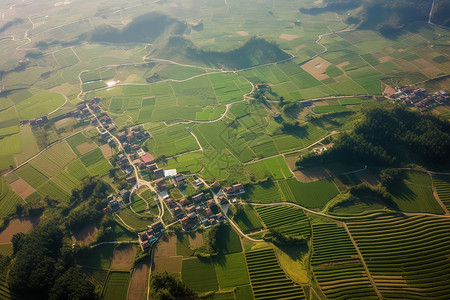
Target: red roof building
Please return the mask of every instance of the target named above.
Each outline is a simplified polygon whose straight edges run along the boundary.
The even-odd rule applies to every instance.
[[[154,161],[154,157],[149,153],[144,154],[146,155],[141,156],[142,161],[147,165],[153,163]]]

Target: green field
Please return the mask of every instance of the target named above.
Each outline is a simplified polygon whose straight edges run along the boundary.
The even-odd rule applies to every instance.
[[[111,271],[108,276],[108,278],[102,294],[102,299],[108,299],[119,300],[126,299],[127,295],[128,287],[131,276],[130,272],[123,272]]]
[[[109,269],[113,256],[115,245],[113,244],[103,244],[92,248],[89,252],[82,256],[75,257],[75,262],[79,265],[92,268],[103,269]]]
[[[448,176],[433,176],[433,184],[437,192],[439,198],[448,210],[449,208],[450,210],[450,177]]]
[[[338,192],[334,184],[327,180],[322,180],[309,183],[302,183],[294,179],[287,179],[289,180],[281,181],[277,182],[285,198],[289,202],[293,202],[306,207],[313,208],[322,208],[327,202],[338,194]]]
[[[0,218],[2,218],[10,214],[11,213],[15,212],[17,203],[18,204],[22,204],[23,202],[19,195],[16,194],[10,187],[4,179],[5,178],[0,178]]]
[[[237,286],[249,284],[249,280],[248,273],[244,256],[242,253],[236,253],[223,256],[220,256],[216,258],[215,268],[220,289],[232,288]]]
[[[269,249],[250,251],[246,252],[245,256],[249,272],[251,285],[253,290],[254,299],[266,299],[271,298],[304,299],[304,292],[300,285],[296,285],[289,279],[288,279],[278,263],[274,250],[270,248]]]
[[[272,178],[276,180],[289,178],[293,176],[284,159],[283,156],[278,156],[271,158],[253,164],[247,165],[246,169],[255,174],[260,178]]]
[[[259,229],[263,228],[263,226],[260,221],[258,215],[255,210],[251,205],[243,205],[243,210],[237,213],[233,218],[233,219],[243,232],[245,233]]]
[[[32,119],[39,116],[45,115],[53,111],[63,104],[64,104],[65,100],[63,96],[57,93],[49,91],[42,91],[23,101],[16,105],[16,107],[20,120],[27,120]]]
[[[221,254],[230,254],[240,252],[242,251],[241,243],[239,235],[233,230],[231,226],[224,226],[220,233],[217,237],[216,240],[219,250]]]
[[[378,299],[368,277],[364,273],[364,269],[355,249],[345,229],[334,223],[328,223],[326,224],[313,224],[313,253],[311,261],[316,278],[322,290],[328,298],[335,298],[344,295],[357,298],[362,295],[368,299]]]
[[[349,229],[359,248],[366,262],[368,268],[377,286],[383,297],[396,298],[439,298],[444,299],[450,292],[449,280],[446,271],[450,264],[448,257],[449,242],[446,234],[450,228],[450,222],[444,218],[423,216],[405,217],[396,217],[392,216],[363,222],[353,222],[348,224]],[[390,278],[407,278],[403,281],[397,281],[396,285],[392,286],[390,281],[385,281],[386,275]]]
[[[311,235],[310,224],[309,220],[303,211],[304,210],[288,206],[278,205],[276,206],[256,206],[256,210],[261,218],[266,227],[270,229],[276,229],[285,234],[296,236],[302,236],[307,238]]]
[[[197,292],[201,292],[214,291],[218,290],[218,283],[215,268],[213,263],[207,260],[199,260],[197,257],[192,259],[184,259],[182,265],[182,278],[190,288]]]

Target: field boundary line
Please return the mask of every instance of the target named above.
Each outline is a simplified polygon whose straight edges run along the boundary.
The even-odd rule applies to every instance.
[[[57,144],[62,142],[69,138],[74,136],[87,130],[90,127],[87,127],[82,130],[77,132],[58,140],[47,146],[36,154],[17,166],[9,171],[3,174],[4,175],[8,175],[27,164],[28,163],[39,156],[44,152]]]
[[[384,299],[381,294],[377,287],[373,278],[370,272],[362,255],[356,243],[356,242],[350,232],[346,223],[344,221],[344,227],[355,249],[356,250],[361,261],[365,270],[366,274],[374,289],[379,299]]]

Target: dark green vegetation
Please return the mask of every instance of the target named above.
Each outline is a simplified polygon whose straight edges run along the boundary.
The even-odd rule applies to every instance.
[[[198,62],[219,68],[236,69],[241,69],[273,62],[277,62],[291,58],[288,54],[280,49],[279,46],[274,43],[269,42],[264,39],[255,37],[250,38],[247,42],[240,47],[235,49],[224,51],[210,51],[199,49],[190,41],[181,37],[171,37],[159,54],[163,57],[168,59],[180,56],[184,57],[191,61]]]
[[[95,299],[94,289],[94,285],[87,280],[80,270],[71,268],[72,254],[70,246],[67,242],[64,242],[64,234],[55,222],[39,225],[31,234],[26,235],[22,234],[15,235],[13,239],[13,244],[15,260],[12,261],[9,267],[8,280],[9,288],[16,293],[25,297],[30,297],[34,299],[59,299],[72,296],[88,299]]]
[[[415,162],[440,167],[438,165],[442,163],[449,154],[450,148],[450,127],[448,122],[429,114],[422,114],[408,110],[404,108],[397,107],[392,109],[385,109],[377,108],[364,111],[361,120],[351,132],[344,134],[337,139],[333,148],[322,155],[318,156],[311,155],[300,160],[296,165],[304,167],[310,166],[318,162],[345,161],[359,161],[363,163],[386,165],[396,165]]]
[[[183,34],[187,27],[184,23],[163,14],[153,13],[142,15],[136,18],[124,28],[120,29],[107,25],[100,26],[87,35],[87,39],[94,42],[125,43],[150,43],[162,35],[169,34]]]
[[[188,288],[185,283],[171,274],[165,272],[163,273],[158,273],[152,276],[150,283],[151,297],[155,299],[198,299],[195,292]]]

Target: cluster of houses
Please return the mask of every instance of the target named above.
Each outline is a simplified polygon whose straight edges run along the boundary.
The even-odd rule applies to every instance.
[[[157,221],[149,226],[148,227],[145,231],[138,233],[138,239],[140,246],[142,250],[145,250],[151,246],[164,231],[164,227],[161,221]]]
[[[129,196],[130,196],[130,192],[128,190],[122,189],[124,190],[121,190],[118,196],[112,195],[112,194],[107,197],[108,204],[107,205],[103,210],[104,213],[108,213],[114,211],[116,211],[124,207],[125,207],[125,203]]]
[[[29,120],[29,124],[33,127],[36,127],[41,126],[48,122],[48,117],[46,116],[41,116],[43,117],[39,117]]]
[[[417,88],[415,89],[407,85],[406,87],[395,89],[391,87],[387,87],[384,92],[384,95],[390,97],[398,102],[402,102],[410,106],[413,106],[423,111],[428,110],[438,104],[440,105],[450,103],[450,97],[448,93],[444,91],[435,92],[431,94],[427,92],[427,90],[423,88]]]

